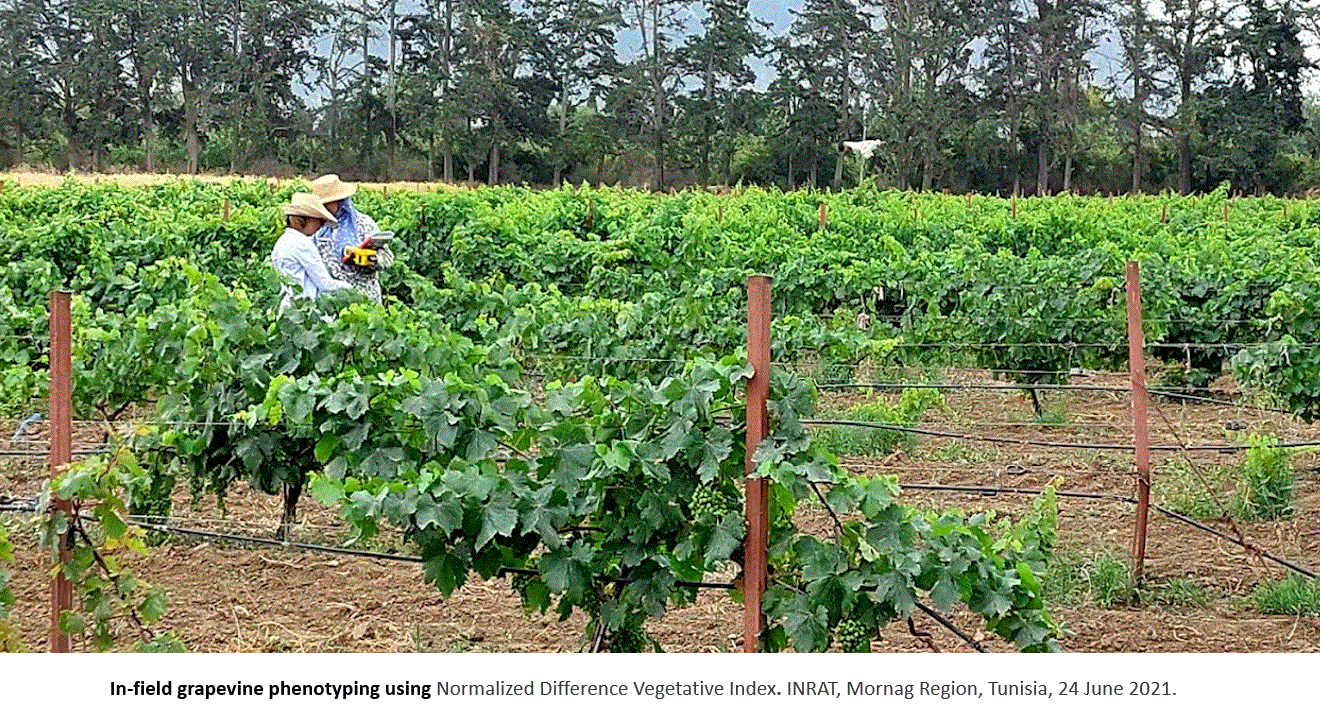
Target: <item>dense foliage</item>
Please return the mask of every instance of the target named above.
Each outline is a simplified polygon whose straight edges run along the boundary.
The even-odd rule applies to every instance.
[[[57,562],[53,571],[67,578],[74,592],[74,608],[61,613],[58,628],[73,637],[86,637],[95,651],[111,650],[125,629],[134,639],[133,649],[144,652],[183,652],[183,645],[171,635],[158,633],[152,628],[166,611],[165,589],[142,581],[125,561],[125,556],[146,553],[143,528],[127,523],[126,488],[145,474],[128,448],[121,447],[106,455],[77,463],[53,482],[42,497],[42,543],[58,558],[57,548],[67,533],[71,546],[67,562]],[[49,510],[49,504],[56,498],[69,502],[69,512]]]
[[[178,477],[220,494],[236,481],[286,496],[287,523],[307,481],[316,500],[337,505],[359,535],[399,529],[423,554],[428,582],[450,594],[470,575],[510,574],[529,611],[587,612],[593,646],[623,651],[649,647],[643,621],[694,598],[694,583],[741,571],[743,445],[743,282],[751,271],[774,275],[774,358],[822,379],[861,380],[886,368],[969,362],[1024,380],[1060,378],[1073,366],[1114,366],[1125,361],[1123,262],[1141,259],[1150,348],[1191,374],[1216,375],[1230,359],[1304,414],[1312,413],[1305,382],[1314,328],[1303,299],[1316,276],[1314,232],[1308,204],[1224,198],[1045,199],[1014,204],[996,199],[866,191],[836,195],[767,193],[656,195],[587,188],[542,193],[510,188],[441,195],[359,193],[359,206],[397,234],[398,263],[385,275],[385,307],[343,293],[277,311],[278,283],[264,260],[277,227],[273,194],[266,185],[173,185],[141,191],[67,184],[53,190],[9,189],[0,194],[9,329],[0,351],[15,359],[9,410],[27,412],[41,400],[45,293],[59,285],[74,289],[78,413],[112,419],[133,408],[149,419],[112,457],[67,475],[55,492],[115,515],[118,491],[149,505]],[[772,436],[753,453],[760,473],[771,480],[771,583],[764,648],[857,649],[924,598],[941,611],[961,602],[985,619],[988,629],[1027,650],[1056,649],[1061,630],[1044,609],[1040,584],[1053,548],[1053,500],[1047,496],[1017,524],[977,515],[919,513],[898,503],[893,479],[851,477],[799,421],[814,411],[813,389],[803,373],[776,373],[772,388]],[[120,584],[85,564],[65,570],[81,579],[89,630],[104,643],[103,613],[158,616],[160,598],[141,583]],[[820,502],[837,518],[829,538],[811,537],[793,522],[799,506]],[[936,399],[914,396],[877,416],[910,421]],[[231,198],[231,219],[218,219],[223,197]]]
[[[552,375],[606,372],[660,379],[671,370],[663,361],[728,354],[742,345],[743,284],[750,271],[774,275],[774,358],[823,379],[855,380],[863,367],[969,364],[1013,372],[1022,380],[1058,380],[1069,368],[1117,366],[1126,361],[1123,262],[1141,260],[1148,350],[1193,384],[1209,381],[1231,360],[1245,377],[1273,390],[1307,418],[1317,406],[1310,376],[1315,325],[1308,294],[1316,285],[1316,224],[1320,211],[1307,202],[1272,199],[1229,200],[1222,192],[1200,197],[1004,199],[870,191],[835,194],[747,192],[724,196],[684,193],[672,196],[589,188],[545,192],[502,188],[451,194],[360,194],[359,205],[397,235],[399,265],[384,277],[387,293],[479,344],[503,340],[528,369]],[[263,183],[217,186],[178,184],[139,190],[67,184],[55,189],[11,188],[0,194],[1,247],[6,253],[2,344],[7,411],[35,410],[41,388],[46,294],[52,286],[70,287],[79,297],[79,371],[99,379],[80,388],[80,404],[113,413],[124,400],[141,396],[120,373],[96,376],[96,356],[116,352],[108,340],[155,332],[139,327],[151,310],[187,296],[190,284],[175,259],[186,260],[230,285],[263,294],[272,287],[264,262],[277,222],[271,189]],[[150,367],[134,370],[140,386],[151,386]],[[221,198],[232,200],[232,218],[220,220]],[[819,224],[819,205],[828,206],[826,225]]]

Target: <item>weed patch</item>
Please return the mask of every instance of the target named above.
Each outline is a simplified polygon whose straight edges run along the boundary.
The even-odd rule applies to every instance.
[[[897,428],[876,428],[837,426],[821,426],[813,429],[813,434],[827,449],[840,456],[879,456],[888,455],[901,445],[911,452],[913,442],[911,434]],[[944,397],[938,390],[924,389],[905,389],[898,402],[893,405],[881,400],[861,404],[831,414],[831,419],[874,423],[900,427],[913,427],[926,410],[945,407]]]
[[[1208,595],[1204,587],[1195,580],[1183,577],[1177,577],[1169,580],[1164,584],[1138,589],[1137,594],[1138,602],[1142,605],[1151,605],[1192,608],[1204,608],[1208,606]]]
[[[1293,452],[1289,449],[1279,448],[1273,438],[1257,435],[1248,435],[1246,440],[1249,445],[1242,468],[1238,473],[1237,486],[1233,504],[1234,516],[1256,521],[1273,520],[1289,516],[1293,511],[1293,491],[1295,480],[1295,473],[1292,463]]]
[[[1251,597],[1252,605],[1257,611],[1267,614],[1302,615],[1320,615],[1320,582],[1294,573],[1281,581],[1263,583],[1257,586]]]
[[[1220,499],[1229,496],[1224,472],[1219,471],[1204,477],[1197,475],[1190,462],[1183,456],[1173,458],[1159,468],[1155,475],[1159,480],[1154,486],[1159,504],[1178,513],[1196,518],[1217,518],[1223,514],[1225,507]]]
[[[1057,552],[1055,558],[1047,567],[1044,585],[1047,599],[1055,603],[1067,605],[1076,605],[1090,602],[1102,608],[1131,602],[1135,595],[1135,583],[1131,564],[1123,557],[1108,549],[1103,549],[1087,557],[1067,552]]]

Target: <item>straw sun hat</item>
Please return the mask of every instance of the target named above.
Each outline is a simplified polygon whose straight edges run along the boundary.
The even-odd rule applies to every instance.
[[[343,200],[352,196],[356,190],[356,185],[352,183],[346,183],[340,180],[339,176],[335,174],[329,174],[318,177],[311,182],[312,193],[316,195],[323,203]]]
[[[321,199],[317,195],[310,193],[297,192],[292,195],[290,202],[282,206],[281,210],[284,215],[317,218],[329,222],[335,222],[335,217],[326,210]]]

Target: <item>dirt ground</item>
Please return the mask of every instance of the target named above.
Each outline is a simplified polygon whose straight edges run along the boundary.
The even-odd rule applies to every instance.
[[[423,583],[419,564],[179,538],[133,562],[141,577],[168,589],[170,607],[161,626],[179,636],[191,650],[209,652],[407,652],[412,651],[565,652],[580,650],[582,618],[526,617],[505,579],[472,580],[448,600]],[[1131,455],[1121,451],[1069,449],[1026,445],[1029,440],[1130,444],[1128,396],[1117,393],[1050,392],[1043,398],[1054,424],[1037,425],[1029,399],[1016,392],[948,391],[945,410],[930,411],[922,418],[921,428],[1020,441],[1010,445],[921,436],[886,457],[848,457],[846,462],[858,471],[895,474],[903,484],[1036,489],[1052,483],[1060,490],[1131,496],[1133,483]],[[1192,579],[1206,591],[1205,607],[1140,604],[1104,607],[1076,598],[1051,608],[1072,633],[1063,646],[1074,652],[1320,652],[1320,617],[1262,616],[1246,601],[1257,582],[1284,577],[1285,569],[1206,533],[1152,511],[1146,564],[1148,585],[1155,588],[1174,578]],[[1208,445],[1232,443],[1238,432],[1269,433],[1284,441],[1318,438],[1314,428],[1283,414],[1163,400],[1150,416],[1153,445]],[[1296,453],[1296,513],[1282,521],[1237,524],[1249,542],[1310,568],[1320,568],[1320,454],[1310,450]],[[740,646],[741,610],[724,591],[702,591],[696,604],[647,623],[647,631],[670,651],[723,652]],[[1104,549],[1125,556],[1131,543],[1135,507],[1119,500],[1059,498],[1059,553],[1082,557]],[[19,514],[0,514],[19,550],[13,581],[19,601],[11,620],[33,650],[45,648],[48,577],[45,558]],[[236,488],[223,514],[211,498],[192,505],[184,490],[176,497],[174,525],[270,538],[280,511],[278,499]],[[1031,503],[1028,495],[907,490],[903,500],[930,508],[993,509],[1012,518]],[[332,511],[305,499],[294,540],[334,545],[348,540],[347,529]],[[0,497],[29,498],[39,489],[43,458],[9,458],[0,468]],[[897,623],[873,646],[876,651],[930,651],[930,645]],[[927,617],[916,617],[915,625],[939,651],[966,652],[968,645]],[[1211,452],[1189,454],[1198,475],[1210,476],[1241,463],[1242,455]],[[1012,651],[1011,644],[983,636],[973,615],[957,612],[951,620],[994,651]],[[891,394],[853,394],[823,396],[820,414]],[[1155,502],[1161,502],[1161,479],[1170,477],[1174,452],[1153,453]],[[829,517],[807,509],[803,521],[819,533],[829,533]],[[1073,382],[1122,387],[1125,378],[1103,374]],[[372,548],[404,554],[410,550],[385,538]],[[75,447],[97,443],[95,429],[80,430]],[[0,422],[0,438],[9,439],[17,422]],[[1221,520],[1206,522],[1232,536],[1235,532]],[[27,441],[40,441],[45,429],[37,427]],[[5,442],[0,450],[38,446]],[[1228,387],[1221,398],[1243,401]]]

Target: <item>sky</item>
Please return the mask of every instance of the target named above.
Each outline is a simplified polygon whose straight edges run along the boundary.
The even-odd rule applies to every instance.
[[[1113,32],[1107,32],[1098,47],[1092,52],[1090,58],[1097,71],[1092,80],[1095,84],[1108,88],[1120,83],[1122,74],[1117,42]],[[770,24],[773,33],[780,35],[786,34],[794,18],[793,11],[801,7],[801,0],[786,2],[782,0],[749,0],[749,8],[754,16]],[[620,33],[617,46],[621,58],[634,57],[639,51],[640,40],[635,32],[626,29]],[[752,59],[749,64],[758,75],[757,89],[765,89],[772,78],[772,71],[766,59]],[[421,8],[418,0],[399,0],[397,8],[400,15],[416,12]],[[388,57],[388,38],[382,37],[373,42],[372,53],[382,57]],[[310,105],[320,104],[321,90],[304,85],[303,89]],[[328,52],[331,36],[327,34],[318,39],[316,46],[319,52]],[[689,14],[689,21],[692,27],[696,28],[702,17],[700,9],[694,7]],[[367,0],[371,6],[378,6],[381,0]]]

